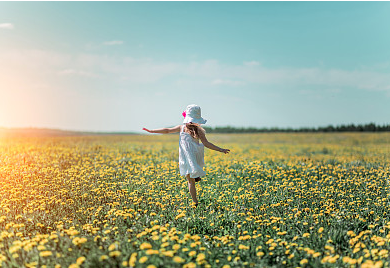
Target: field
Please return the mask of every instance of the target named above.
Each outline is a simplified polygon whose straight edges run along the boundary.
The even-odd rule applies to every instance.
[[[178,173],[178,135],[61,137],[51,138],[0,138],[0,267],[263,267],[390,267],[390,185],[390,133],[286,134],[274,134],[209,135],[208,140],[222,147],[231,149],[231,154],[226,155],[206,149],[205,168],[207,175],[197,186],[200,205],[193,209],[186,181]]]

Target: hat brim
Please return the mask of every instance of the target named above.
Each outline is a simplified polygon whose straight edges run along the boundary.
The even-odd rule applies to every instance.
[[[193,122],[191,123],[200,124],[204,124],[208,121],[202,118],[193,118],[189,116],[186,116],[184,120],[183,119],[183,124]]]

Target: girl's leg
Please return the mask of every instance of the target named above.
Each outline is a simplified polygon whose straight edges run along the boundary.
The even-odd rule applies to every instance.
[[[196,194],[195,181],[195,179],[194,178],[190,178],[190,176],[188,173],[186,177],[188,181],[188,183],[189,191],[191,195],[193,201],[197,206],[198,202]]]

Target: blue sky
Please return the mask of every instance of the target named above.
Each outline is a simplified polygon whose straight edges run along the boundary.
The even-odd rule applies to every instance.
[[[367,123],[390,124],[390,29],[390,2],[0,2],[0,127],[44,127],[74,130],[109,131],[140,131],[141,127],[156,128],[181,124],[181,113],[189,103],[199,104],[209,126],[268,127],[313,127],[331,124]]]

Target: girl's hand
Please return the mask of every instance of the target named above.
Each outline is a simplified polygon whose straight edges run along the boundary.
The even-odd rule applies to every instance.
[[[145,128],[143,128],[143,130],[149,132],[150,133],[154,133],[150,130]]]
[[[222,151],[224,154],[228,154],[230,151],[230,149],[222,149],[221,153]]]

